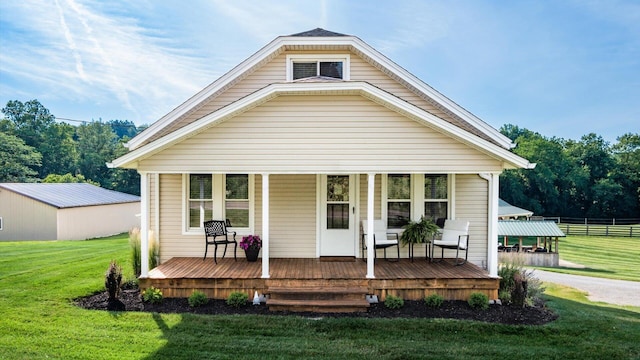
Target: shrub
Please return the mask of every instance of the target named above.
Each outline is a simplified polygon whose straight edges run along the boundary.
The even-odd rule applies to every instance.
[[[387,295],[384,302],[385,306],[390,309],[399,309],[403,307],[404,305],[404,300],[400,297],[399,297],[392,295]]]
[[[489,306],[489,301],[488,296],[483,293],[477,292],[475,292],[470,295],[468,302],[471,307],[475,309],[480,309],[484,310],[488,308]]]
[[[161,290],[156,288],[152,286],[144,290],[142,294],[143,299],[145,302],[154,303],[158,303],[162,302],[163,298],[163,295]]]
[[[441,307],[444,301],[443,297],[435,293],[424,298],[424,303],[425,301],[426,306],[433,308],[437,308]]]
[[[191,307],[199,307],[206,304],[208,301],[207,295],[200,291],[195,290],[190,296],[189,295],[188,302]]]
[[[228,297],[226,301],[227,305],[237,308],[239,308],[247,305],[248,300],[248,296],[246,293],[242,292],[232,292]]]
[[[116,300],[119,294],[122,283],[122,270],[115,260],[112,260],[105,275],[105,287],[108,293],[109,301],[113,301]]]
[[[544,288],[539,280],[533,276],[533,271],[528,271],[518,262],[507,263],[500,267],[498,274],[501,277],[498,296],[504,304],[512,303],[517,306],[532,306],[541,301],[544,292]]]

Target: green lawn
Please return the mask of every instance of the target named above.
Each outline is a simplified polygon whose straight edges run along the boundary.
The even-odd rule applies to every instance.
[[[475,358],[542,359],[640,359],[640,308],[607,306],[591,303],[579,292],[566,288],[553,286],[548,289],[549,305],[559,313],[559,320],[544,326],[511,326],[464,321],[416,319],[309,319],[291,316],[221,316],[139,313],[113,313],[80,309],[72,304],[71,299],[103,289],[104,274],[111,259],[116,259],[123,264],[126,273],[131,274],[126,235],[109,239],[75,242],[38,242],[0,243],[0,359],[236,359],[240,358],[269,359],[327,358],[336,359],[416,359],[425,357],[443,359]]]
[[[627,280],[640,281],[640,238],[618,237],[576,236],[568,236],[560,240],[559,251],[561,259],[586,266],[584,269],[560,268],[544,268],[544,270],[598,277]]]

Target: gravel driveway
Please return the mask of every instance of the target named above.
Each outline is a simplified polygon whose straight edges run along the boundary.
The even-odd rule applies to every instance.
[[[551,282],[572,287],[588,293],[588,299],[595,302],[604,302],[619,305],[628,305],[640,307],[640,282],[617,280],[558,273],[545,271],[536,269],[533,274],[539,279],[544,282]]]

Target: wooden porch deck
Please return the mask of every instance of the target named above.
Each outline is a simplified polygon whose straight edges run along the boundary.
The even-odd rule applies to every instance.
[[[260,259],[256,262],[248,262],[244,259],[240,259],[236,262],[231,258],[219,259],[216,265],[212,259],[192,258],[173,258],[151,270],[148,277],[140,279],[140,287],[145,288],[153,286],[162,290],[165,297],[188,297],[195,290],[204,291],[209,298],[226,299],[232,291],[244,291],[252,296],[256,290],[261,294],[269,294],[269,288],[334,287],[366,287],[368,294],[376,295],[383,301],[388,293],[409,300],[417,300],[436,292],[448,300],[467,300],[471,292],[483,292],[491,299],[496,299],[498,294],[499,279],[490,277],[484,270],[470,263],[455,267],[451,258],[439,263],[427,262],[425,258],[401,259],[396,263],[377,258],[375,265],[375,279],[366,279],[366,262],[361,259],[346,261],[328,261],[312,258],[270,258],[270,278],[262,279],[262,264]]]

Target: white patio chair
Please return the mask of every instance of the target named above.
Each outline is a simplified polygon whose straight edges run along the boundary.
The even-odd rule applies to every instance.
[[[386,221],[377,219],[374,222],[374,231],[373,235],[374,241],[374,249],[384,249],[384,259],[390,261],[398,261],[400,257],[399,252],[399,236],[397,232],[391,232],[387,230]],[[362,256],[364,259],[364,250],[366,250],[367,242],[367,237],[368,221],[363,219],[361,223],[362,229]],[[386,248],[396,246],[397,250],[397,260],[392,260],[388,259],[386,253]],[[374,258],[377,256],[376,251],[374,251]]]
[[[456,249],[456,260],[455,265],[461,265],[467,262],[468,255],[469,225],[469,221],[463,220],[455,220],[447,219],[439,239],[433,239],[432,244],[433,248],[432,253],[433,255],[436,246],[441,247],[441,262],[444,257],[444,249]],[[459,254],[460,250],[465,250],[465,258],[461,263],[459,260]]]

